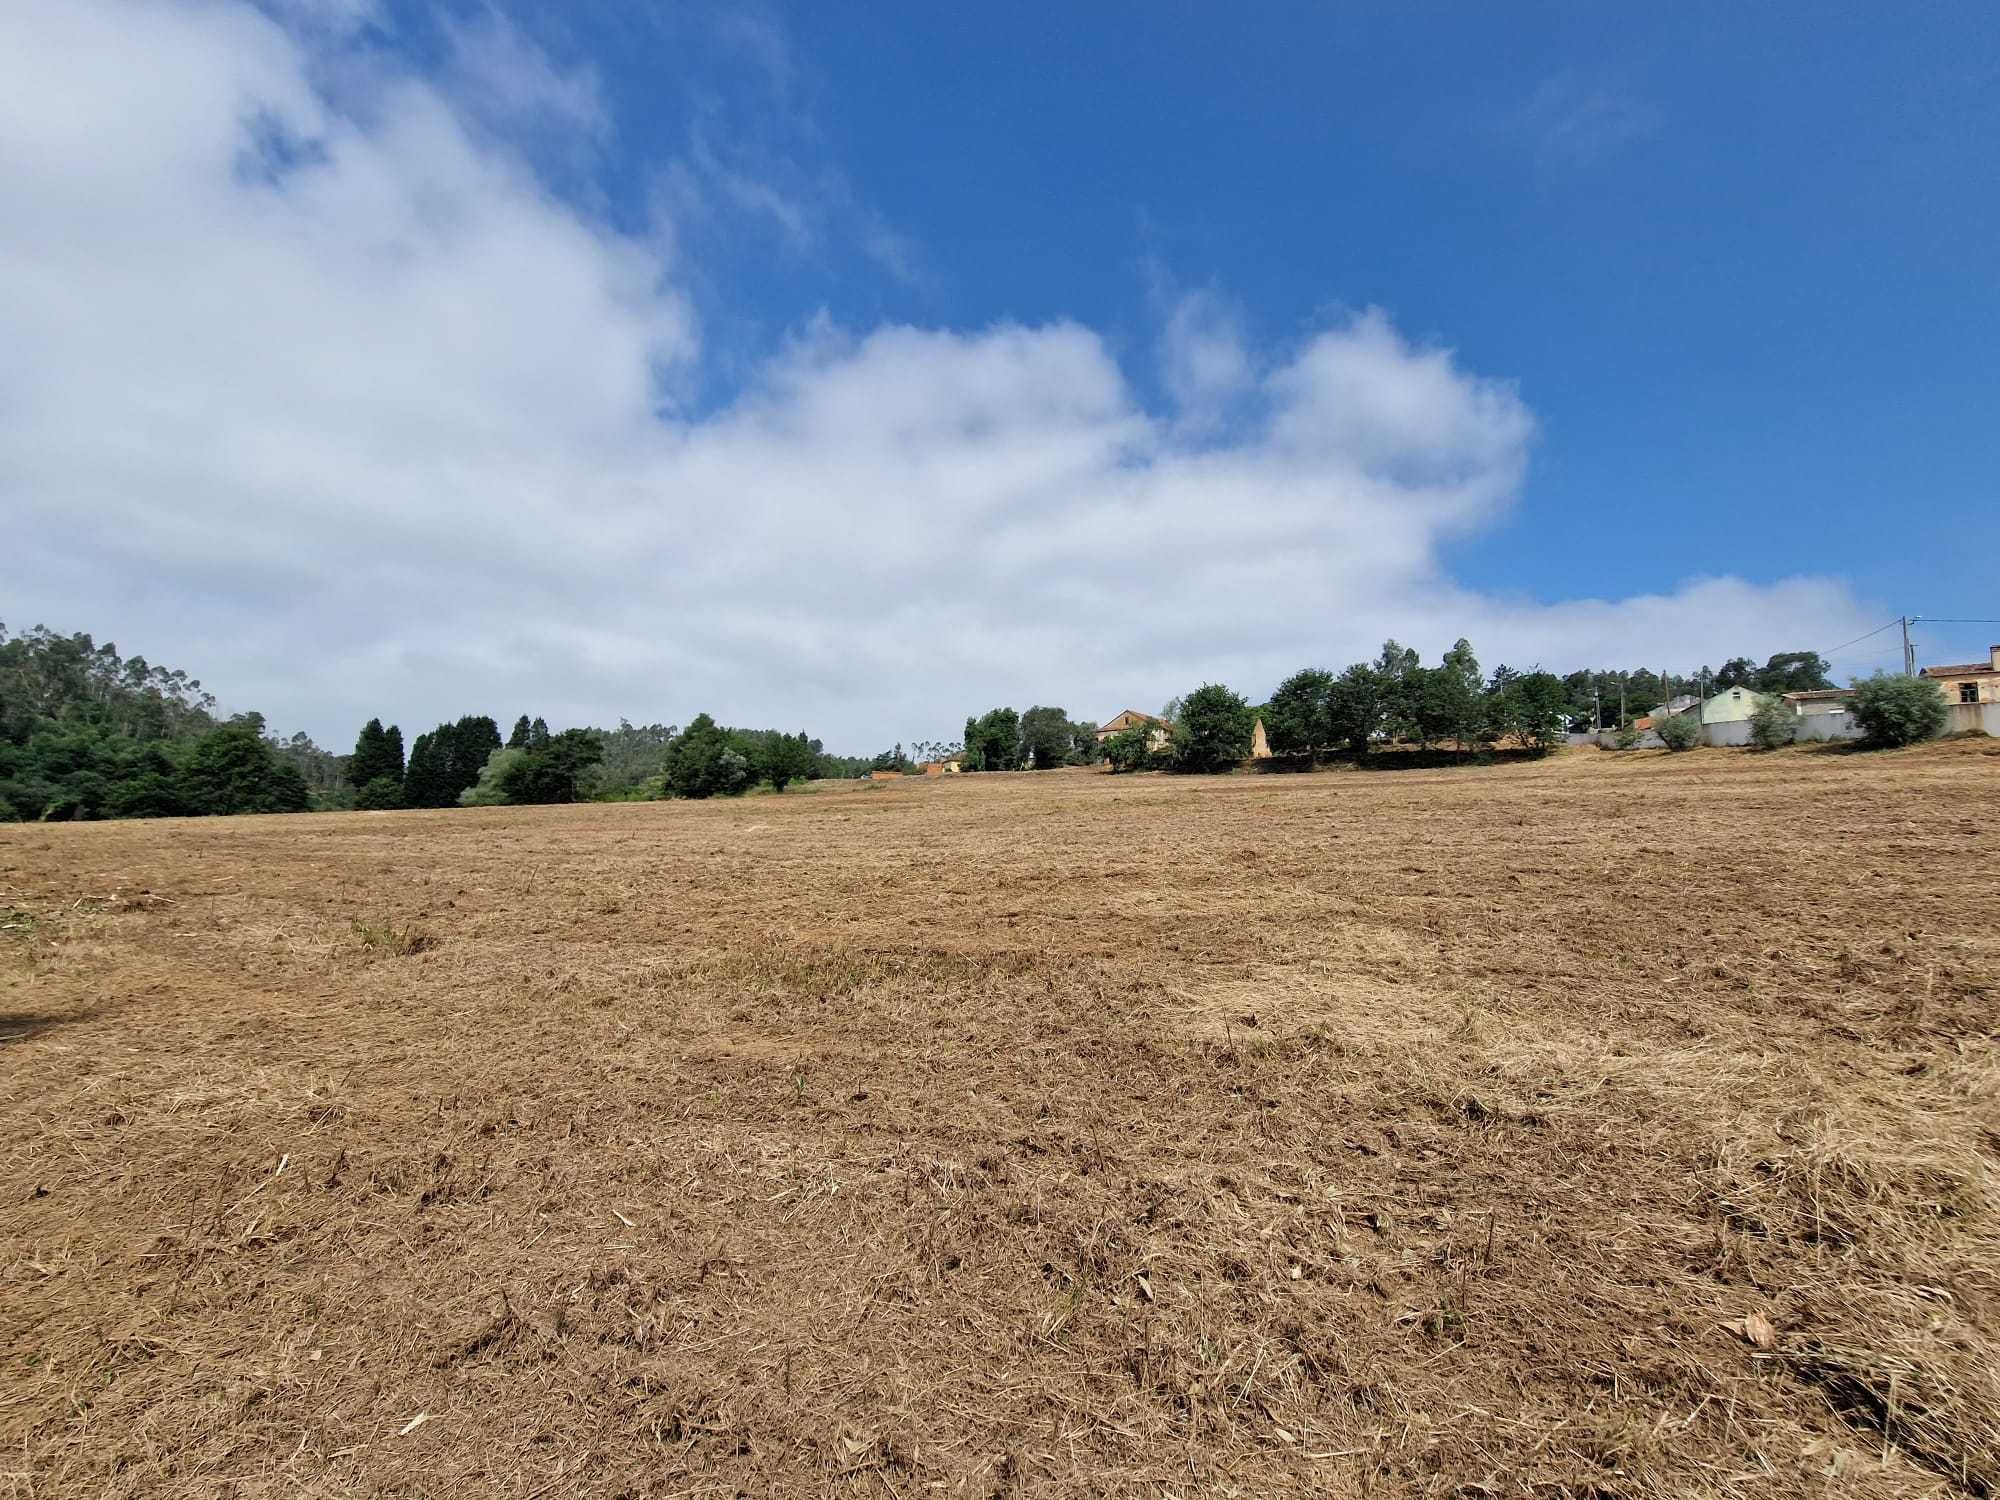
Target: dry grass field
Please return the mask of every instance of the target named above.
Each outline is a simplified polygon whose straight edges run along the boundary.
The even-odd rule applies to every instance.
[[[698,1495],[1984,1496],[2000,1492],[2000,755],[1973,741],[1891,754],[1594,754],[1481,769],[1179,779],[1064,773],[823,789],[731,802],[0,828],[0,1493],[43,1496]]]

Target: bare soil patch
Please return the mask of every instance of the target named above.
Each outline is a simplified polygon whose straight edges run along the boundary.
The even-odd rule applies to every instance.
[[[741,802],[0,828],[0,1484],[24,1495],[1109,1495],[1982,1496],[2000,1493],[2000,822],[2000,759],[1956,743],[1889,755],[1578,755],[1489,768],[1188,780],[1072,775],[944,778]]]

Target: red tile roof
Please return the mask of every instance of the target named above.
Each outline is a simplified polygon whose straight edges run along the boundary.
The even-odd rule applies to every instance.
[[[1974,676],[1993,675],[2000,671],[1989,663],[1962,664],[1924,667],[1921,675],[1932,678],[1958,678]]]

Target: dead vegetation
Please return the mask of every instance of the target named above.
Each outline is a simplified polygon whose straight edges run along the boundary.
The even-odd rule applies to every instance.
[[[1888,757],[1579,755],[1506,768],[1198,781],[1070,775],[957,779],[743,802],[0,830],[0,1477],[19,1494],[1096,1495],[1984,1496],[2000,1492],[2000,1082],[1992,974],[2000,951],[1993,762],[1954,744]]]

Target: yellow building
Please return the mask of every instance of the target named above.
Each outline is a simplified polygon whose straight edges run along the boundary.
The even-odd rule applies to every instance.
[[[1948,703],[1969,705],[2000,703],[2000,645],[1989,646],[1989,662],[1934,666],[1923,668],[1922,676],[1936,683]]]

